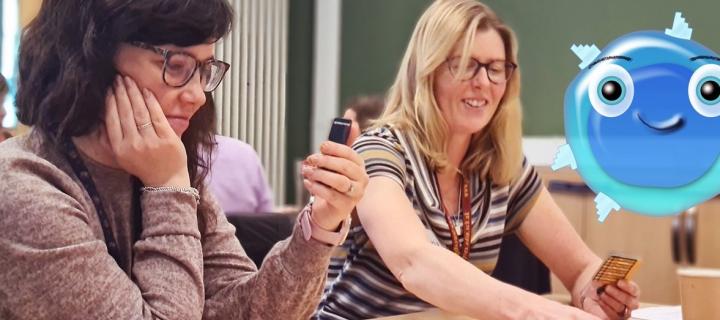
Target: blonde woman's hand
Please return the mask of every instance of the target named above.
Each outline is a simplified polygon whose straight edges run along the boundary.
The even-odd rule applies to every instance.
[[[186,152],[181,140],[171,128],[157,100],[149,90],[139,88],[131,78],[118,75],[111,91],[106,96],[106,108],[105,127],[107,136],[116,161],[123,170],[139,178],[145,186],[163,186],[186,187],[190,186]]]
[[[587,286],[583,293],[585,297],[581,303],[581,307],[585,310],[596,315],[600,316],[604,319],[627,319],[631,317],[631,312],[639,307],[639,300],[640,290],[638,285],[634,281],[620,280],[617,284],[604,286],[602,290],[598,290],[602,285],[598,283],[592,283]]]
[[[349,146],[336,143],[327,140],[320,146],[320,152],[309,156],[304,162],[302,170],[305,186],[315,198],[312,208],[312,219],[325,230],[335,230],[351,213],[364,194],[369,179],[362,158]],[[357,126],[352,126],[349,142],[350,143],[360,134]]]

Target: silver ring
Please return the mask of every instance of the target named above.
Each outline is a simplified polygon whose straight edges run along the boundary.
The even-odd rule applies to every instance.
[[[623,312],[617,314],[624,319],[626,319],[630,318],[631,314],[630,309],[626,306],[628,305],[624,305],[624,308]]]
[[[137,125],[137,129],[140,130],[145,129],[145,128],[153,126],[152,122],[150,121],[151,122],[144,123],[140,125]]]
[[[346,195],[350,195],[354,190],[354,185],[351,181],[350,184],[350,185],[348,189],[345,193]]]

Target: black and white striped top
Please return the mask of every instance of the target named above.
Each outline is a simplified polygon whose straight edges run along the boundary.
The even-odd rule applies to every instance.
[[[324,295],[315,315],[316,319],[364,319],[423,311],[432,306],[406,291],[385,265],[361,225],[352,228],[345,243],[337,249],[331,261]],[[426,229],[429,240],[452,251],[452,242],[447,223],[440,203],[437,182],[433,173],[429,171],[423,156],[401,132],[384,126],[367,132],[356,141],[353,147],[364,158],[367,172],[370,177],[380,176],[389,177],[401,185]],[[503,235],[515,231],[527,214],[539,193],[541,182],[536,171],[524,160],[521,174],[511,185],[499,186],[480,179],[478,175],[469,176],[472,201],[472,236],[469,262],[485,272],[491,273],[496,264]],[[461,244],[464,240],[461,231],[462,220],[456,225]]]

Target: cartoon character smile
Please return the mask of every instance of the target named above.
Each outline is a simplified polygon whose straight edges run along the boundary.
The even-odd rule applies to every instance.
[[[648,127],[657,131],[660,133],[671,133],[680,129],[684,126],[685,120],[679,115],[675,115],[669,119],[664,121],[654,122],[648,122],[642,118],[639,112],[635,112],[634,114],[637,119],[641,122]]]

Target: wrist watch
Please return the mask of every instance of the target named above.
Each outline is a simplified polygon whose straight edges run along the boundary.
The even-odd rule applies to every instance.
[[[312,207],[313,201],[312,200],[303,208],[298,217],[298,222],[303,233],[304,238],[307,242],[312,238],[322,243],[334,246],[340,246],[345,240],[349,231],[351,223],[351,217],[349,217],[343,221],[339,231],[330,231],[323,228],[316,223],[312,218]]]

